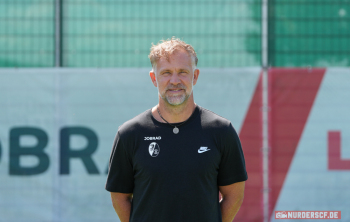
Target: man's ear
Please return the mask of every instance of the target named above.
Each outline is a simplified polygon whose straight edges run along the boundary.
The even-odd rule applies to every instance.
[[[200,69],[195,69],[194,74],[193,81],[193,85],[195,85],[198,79],[200,71],[198,70]]]
[[[153,70],[149,72],[150,77],[152,82],[155,87],[157,87],[157,83],[154,71]]]

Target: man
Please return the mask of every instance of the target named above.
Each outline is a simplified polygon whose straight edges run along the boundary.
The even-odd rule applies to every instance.
[[[157,105],[123,124],[119,128],[114,143],[110,160],[109,171],[106,188],[110,192],[114,208],[122,222],[222,222],[231,222],[238,211],[243,200],[245,179],[247,180],[244,158],[238,135],[229,121],[195,104],[193,96],[193,87],[197,82],[200,71],[196,68],[198,59],[192,46],[178,39],[174,38],[152,46],[149,57],[153,68],[149,75],[154,86],[158,88],[159,101]],[[219,190],[222,195],[222,199],[219,203]]]

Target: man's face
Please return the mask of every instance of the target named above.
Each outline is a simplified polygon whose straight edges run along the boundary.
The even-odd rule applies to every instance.
[[[158,88],[158,92],[161,98],[167,103],[174,106],[180,105],[184,103],[191,96],[193,87],[196,83],[198,78],[199,72],[198,68],[194,70],[192,64],[192,60],[189,54],[184,50],[177,50],[173,54],[169,56],[169,61],[166,60],[166,58],[162,58],[158,61],[154,71],[150,73],[153,84]]]

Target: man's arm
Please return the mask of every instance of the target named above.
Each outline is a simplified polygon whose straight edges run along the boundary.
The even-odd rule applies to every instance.
[[[221,210],[222,216],[222,222],[232,222],[240,207],[243,202],[244,194],[245,181],[241,182],[240,182],[225,186],[219,186],[220,193],[222,194],[222,200],[220,203]]]
[[[131,205],[132,198],[132,194],[119,193],[115,192],[111,192],[111,197],[113,206],[120,219],[121,222],[129,222],[130,217]]]

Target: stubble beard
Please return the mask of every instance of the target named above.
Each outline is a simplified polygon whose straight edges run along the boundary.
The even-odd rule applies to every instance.
[[[180,86],[176,87],[167,87],[164,94],[159,93],[160,97],[167,103],[172,106],[178,106],[182,104],[186,101],[187,101],[191,94],[192,94],[192,89],[190,93],[186,93],[186,89],[184,86]],[[166,93],[168,89],[172,89],[173,88],[177,88],[181,89],[185,91],[185,93],[181,94],[182,95],[170,96],[166,94]]]

